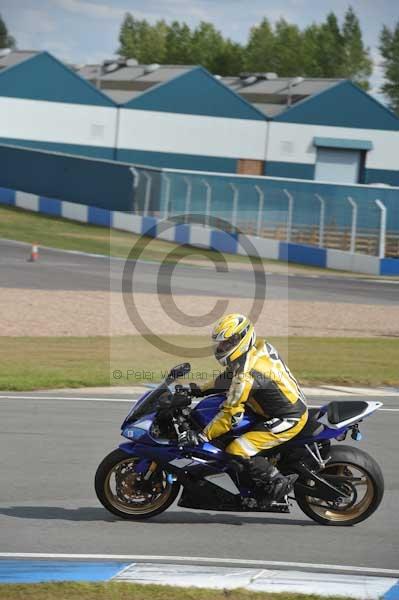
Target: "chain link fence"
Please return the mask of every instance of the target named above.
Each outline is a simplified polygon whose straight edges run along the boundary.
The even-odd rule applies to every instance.
[[[165,218],[174,215],[202,214],[207,218],[229,215],[231,229],[237,227],[244,233],[266,238],[366,254],[382,257],[399,257],[399,188],[379,188],[368,186],[348,186],[279,179],[234,176],[226,174],[203,173],[141,167],[133,167],[132,171],[135,183],[134,212],[141,215]]]

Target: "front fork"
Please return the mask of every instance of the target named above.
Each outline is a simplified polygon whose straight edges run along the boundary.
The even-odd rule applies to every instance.
[[[119,448],[128,455],[139,458],[139,461],[134,465],[134,472],[141,476],[144,481],[149,481],[156,471],[161,461],[154,460],[154,455],[153,448],[147,448],[146,446],[137,444],[131,442],[120,444]]]
[[[148,481],[157,469],[158,464],[154,461],[151,461],[147,459],[141,459],[135,467],[135,472],[143,477],[144,480]]]

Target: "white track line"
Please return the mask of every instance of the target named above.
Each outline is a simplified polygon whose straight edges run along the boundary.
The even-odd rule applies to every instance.
[[[0,400],[7,400],[11,399],[20,400],[49,400],[72,401],[78,401],[101,402],[134,402],[137,398],[122,398],[82,397],[73,396],[69,397],[47,396],[31,396],[9,395],[0,395]]]
[[[372,277],[363,276],[359,273],[355,273],[354,276],[336,273],[334,274],[321,273],[316,275],[298,272],[285,274],[278,271],[269,272],[265,271],[266,275],[286,277],[295,277],[307,279],[309,278],[337,280],[343,281],[348,280],[351,282],[374,283],[382,284],[386,283],[399,285],[399,281],[391,279],[382,279],[378,276]],[[126,262],[125,258],[107,255],[74,250],[70,250],[45,246],[39,244],[39,248],[48,251],[56,253],[62,253],[98,259],[104,259],[121,262]],[[31,243],[5,238],[0,238],[0,243],[31,247]],[[201,264],[183,263],[186,267],[200,267],[209,270],[213,268],[207,265]],[[160,265],[159,261],[141,259],[137,259],[136,262],[146,264]],[[132,235],[140,236],[141,234],[137,233]],[[243,270],[238,267],[236,270]],[[284,263],[289,265],[291,263]]]
[[[0,400],[33,400],[70,401],[91,402],[130,403],[137,401],[137,397],[125,398],[89,397],[72,396],[68,397],[50,396],[42,396],[0,395]],[[377,412],[399,412],[399,408],[380,408]],[[309,404],[309,408],[320,408],[324,405],[315,405]],[[141,394],[141,391],[132,394]]]
[[[1,552],[0,559],[8,559],[12,558],[29,559],[102,560],[116,560],[145,562],[196,564],[204,564],[210,566],[243,566],[247,568],[265,568],[296,569],[310,571],[323,571],[361,573],[395,577],[399,577],[399,570],[353,566],[342,565],[320,564],[292,562],[255,560],[227,558],[195,557],[147,555],[93,554],[74,554],[52,553],[15,553]]]

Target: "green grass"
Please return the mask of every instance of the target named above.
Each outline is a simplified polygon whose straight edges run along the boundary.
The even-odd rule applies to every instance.
[[[0,585],[0,599],[5,600],[134,600],[350,600],[342,596],[334,597],[288,593],[274,593],[252,592],[243,589],[231,590],[216,590],[189,588],[180,588],[168,586],[152,585],[142,585],[114,582],[116,583],[58,583],[22,585],[18,584]]]
[[[79,223],[62,218],[47,216],[12,207],[0,207],[0,237],[30,243],[37,243],[42,246],[100,254],[126,258],[135,246],[135,251],[131,258],[138,257],[142,260],[161,261],[174,263],[178,261],[185,262],[184,259],[200,263],[207,259],[216,262],[222,261],[220,253],[205,249],[197,250],[192,247],[184,246],[177,246],[175,243],[154,239],[144,248],[148,238],[130,233],[113,230],[103,227]],[[223,257],[229,262],[247,264],[251,261],[245,256],[223,253]],[[305,265],[295,265],[295,269],[314,272],[325,272],[325,270]],[[286,262],[263,259],[261,263],[265,265],[282,264],[286,266]],[[165,258],[172,250],[173,258]]]
[[[5,207],[0,207],[0,237],[31,243],[37,243],[44,246],[69,250],[74,250],[126,258],[135,244],[142,260],[162,261],[169,252],[174,251],[173,263],[188,254],[187,247],[178,246],[174,243],[151,239],[150,244],[144,248],[145,242],[149,239],[131,233],[112,230],[102,227],[79,223],[65,219],[47,216],[15,208]],[[189,259],[194,260],[203,260],[204,256],[220,262],[220,254],[209,250],[200,250],[201,254],[194,254],[191,248]],[[248,258],[235,255],[229,255],[229,259],[240,262],[248,262]]]
[[[158,381],[171,366],[187,359],[183,350],[180,356],[174,356],[161,351],[139,336],[111,337],[0,337],[0,389],[14,391],[53,388],[118,385],[132,385]],[[372,386],[387,385],[399,386],[399,343],[397,339],[379,338],[336,338],[293,337],[271,339],[288,363],[292,371],[303,385],[331,384]],[[192,373],[190,378],[200,381],[210,378],[220,369],[213,357],[191,359]],[[207,338],[199,336],[167,336],[167,340],[183,348],[194,343],[200,347],[208,342]],[[122,376],[118,379],[111,377],[114,370],[121,370]]]

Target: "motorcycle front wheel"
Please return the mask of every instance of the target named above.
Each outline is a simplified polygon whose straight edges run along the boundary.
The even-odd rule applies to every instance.
[[[317,474],[336,487],[341,488],[345,495],[338,501],[333,502],[320,499],[296,491],[295,495],[297,503],[304,513],[316,522],[326,525],[335,526],[350,526],[362,522],[373,514],[381,502],[384,492],[384,481],[380,467],[372,457],[365,452],[351,446],[332,446],[330,452],[330,459],[323,470]],[[307,481],[307,485],[312,485],[312,481]]]
[[[179,494],[180,486],[177,482],[170,483],[167,478],[167,473],[161,469],[156,469],[149,480],[135,471],[135,466],[141,459],[127,454],[120,449],[116,449],[104,458],[97,470],[95,477],[95,491],[100,502],[107,510],[121,518],[129,520],[139,520],[151,518],[165,511],[175,500]]]

